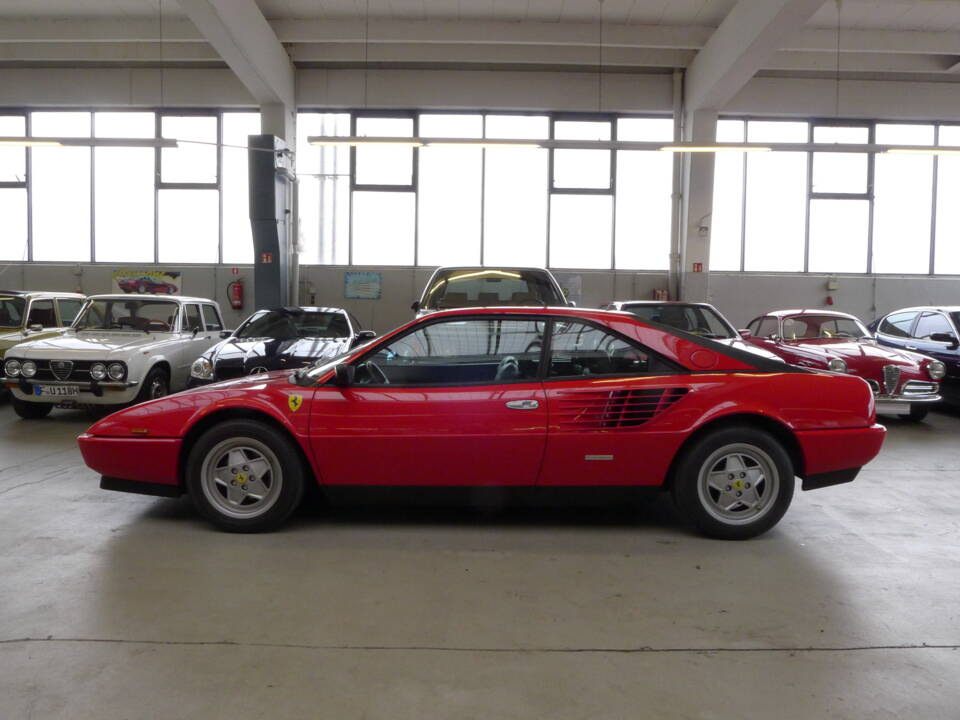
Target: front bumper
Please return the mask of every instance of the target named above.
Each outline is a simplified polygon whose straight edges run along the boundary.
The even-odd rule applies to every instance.
[[[54,404],[122,404],[128,402],[136,397],[139,381],[67,381],[3,377],[2,382],[3,386],[12,391],[15,397],[22,401]],[[39,385],[61,387],[78,387],[79,395],[61,396],[38,396],[34,387]]]
[[[92,469],[117,484],[121,481],[128,483],[163,486],[176,489],[180,486],[178,469],[182,438],[103,437],[86,433],[78,437],[78,444],[85,463]],[[107,489],[126,489],[119,487],[111,487]]]
[[[939,393],[939,384],[934,381],[908,380],[903,383],[899,393],[882,393],[880,384],[875,380],[866,380],[874,392],[874,397],[878,413],[882,414],[887,413],[895,414],[903,411],[913,404],[929,404],[941,401],[942,397]]]

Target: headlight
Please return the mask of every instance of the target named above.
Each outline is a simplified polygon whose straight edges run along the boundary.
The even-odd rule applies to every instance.
[[[927,366],[927,372],[930,378],[934,380],[941,380],[945,375],[946,371],[945,364],[938,360],[932,360]],[[24,373],[25,371],[25,363],[24,365]]]
[[[35,362],[27,360],[21,364],[20,371],[23,376],[27,378],[31,378],[35,376],[37,371],[37,367]]]
[[[111,380],[118,381],[122,380],[125,374],[125,370],[124,366],[118,363],[111,363],[107,369],[107,373]]]
[[[213,373],[214,371],[213,364],[207,357],[200,357],[191,365],[191,376],[198,379],[207,380],[213,379]]]
[[[96,363],[91,366],[89,371],[91,376],[94,380],[100,381],[105,379],[107,371],[105,365],[101,363]]]
[[[847,365],[845,361],[839,358],[834,358],[829,361],[828,365],[828,369],[835,372],[842,373],[847,373]]]
[[[21,371],[21,364],[19,360],[13,359],[8,359],[4,366],[5,372],[8,377],[18,377]]]

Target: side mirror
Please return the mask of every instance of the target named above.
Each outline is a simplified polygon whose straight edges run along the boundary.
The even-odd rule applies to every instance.
[[[410,305],[411,309],[415,312],[419,311],[420,307],[420,303],[419,301],[415,301]]]
[[[577,305],[576,301],[570,300],[567,303],[568,306],[573,307],[577,307]]]
[[[33,323],[29,325],[28,329],[33,332],[39,332],[43,330],[43,328],[42,324],[38,323]]]
[[[360,330],[357,334],[357,339],[360,341],[364,341],[372,339],[376,337],[377,333],[371,330]]]
[[[346,363],[340,363],[335,368],[334,384],[338,387],[349,387],[354,381],[355,370],[353,366]]]
[[[945,333],[934,333],[930,335],[929,339],[934,342],[939,342],[948,344],[952,348],[960,347],[960,343],[955,335],[946,331]]]
[[[221,330],[219,333],[219,337],[222,339],[226,339],[230,337],[233,333],[233,331],[229,330]]]
[[[199,326],[192,328],[192,336],[195,337],[197,336],[201,329]]]
[[[748,329],[741,329],[737,331],[742,339],[750,339],[753,335],[752,331]]]

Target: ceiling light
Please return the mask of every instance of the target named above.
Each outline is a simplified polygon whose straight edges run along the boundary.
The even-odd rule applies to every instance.
[[[159,138],[88,138],[66,137],[0,137],[0,146],[9,147],[91,147],[154,148],[174,148],[178,146],[178,141],[173,139]]]
[[[772,147],[766,146],[739,144],[708,144],[687,145],[683,144],[668,145],[660,147],[660,151],[669,152],[709,153],[724,152],[768,152],[772,151]]]
[[[952,146],[948,147],[940,146],[932,146],[928,147],[892,147],[883,151],[887,154],[927,155],[960,155],[960,147]]]
[[[407,137],[383,137],[347,136],[342,137],[328,136],[312,136],[307,139],[308,144],[316,146],[343,146],[376,145],[399,146],[419,147],[425,145],[421,139],[414,139]]]

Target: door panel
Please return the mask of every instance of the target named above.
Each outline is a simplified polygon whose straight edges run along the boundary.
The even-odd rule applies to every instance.
[[[545,446],[547,421],[546,398],[539,382],[479,386],[427,387],[354,386],[347,388],[319,387],[311,405],[310,441],[324,484],[464,486],[532,485],[536,482]],[[508,408],[508,404],[521,405],[521,409]]]

